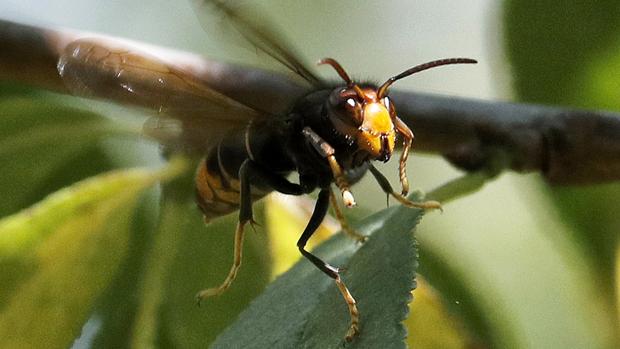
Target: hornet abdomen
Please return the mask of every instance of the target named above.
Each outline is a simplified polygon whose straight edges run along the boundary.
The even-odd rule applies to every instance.
[[[211,148],[208,154],[199,164],[195,180],[197,201],[206,221],[237,211],[240,206],[240,189],[239,170],[244,161],[249,159],[261,165],[270,172],[278,172],[285,175],[295,168],[289,156],[283,148],[283,140],[279,136],[283,130],[281,121],[251,121],[243,131],[236,130],[228,133],[217,145]],[[263,183],[259,180],[253,182],[251,188],[252,202],[257,201],[272,191],[267,183]]]

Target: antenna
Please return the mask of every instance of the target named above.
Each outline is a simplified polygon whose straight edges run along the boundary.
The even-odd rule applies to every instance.
[[[478,62],[474,59],[464,58],[448,58],[446,59],[442,59],[429,62],[415,66],[395,76],[388,79],[384,84],[379,87],[377,94],[379,99],[385,97],[388,88],[396,81],[409,76],[415,73],[423,71],[432,68],[445,65],[460,64],[474,64]]]

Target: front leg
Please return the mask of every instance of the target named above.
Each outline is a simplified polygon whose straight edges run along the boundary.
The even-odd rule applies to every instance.
[[[330,202],[335,215],[341,226],[341,229],[345,234],[359,242],[364,242],[369,238],[366,236],[361,234],[348,225],[345,217],[340,209],[337,201],[333,191],[330,186],[329,190],[330,198]]]
[[[406,196],[409,190],[409,185],[406,173],[406,164],[414,136],[413,133],[405,123],[400,119],[394,115],[393,122],[397,131],[403,136],[404,140],[404,145],[399,163],[399,171],[400,181],[402,186],[402,190],[401,192],[402,196]]]
[[[335,182],[342,194],[343,202],[348,208],[356,205],[354,198],[349,189],[349,185],[342,170],[335,157],[335,151],[333,147],[324,140],[309,127],[305,127],[302,131],[302,133],[319,154],[323,157],[326,158],[333,174]]]
[[[441,204],[437,201],[432,200],[423,202],[417,202],[411,201],[402,195],[397,193],[394,191],[386,177],[381,174],[371,163],[369,169],[383,190],[386,194],[391,195],[398,201],[402,204],[407,207],[427,209],[438,209],[442,210]]]
[[[320,191],[314,210],[308,223],[297,243],[298,248],[302,255],[315,265],[317,268],[334,280],[340,292],[348,307],[350,318],[350,324],[347,332],[345,336],[346,341],[350,342],[359,332],[359,312],[355,301],[347,287],[339,275],[340,269],[329,264],[305,249],[307,242],[316,230],[323,220],[328,210],[329,204],[330,188],[325,188]]]

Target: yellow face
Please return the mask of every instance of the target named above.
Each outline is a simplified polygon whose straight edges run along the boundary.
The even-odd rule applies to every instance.
[[[394,149],[395,141],[395,132],[391,117],[387,107],[382,102],[372,102],[364,104],[363,111],[363,122],[359,129],[360,133],[357,138],[357,143],[360,148],[368,152],[374,158],[381,161],[388,161]]]
[[[387,97],[379,99],[375,89],[366,87],[354,89],[350,88],[334,92],[330,101],[333,107],[332,122],[339,131],[354,140],[358,147],[369,154],[371,158],[382,161],[388,161],[395,147],[396,132],[392,120],[395,112]]]

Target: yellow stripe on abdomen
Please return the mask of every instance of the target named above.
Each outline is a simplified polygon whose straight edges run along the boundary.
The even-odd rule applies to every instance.
[[[226,215],[239,209],[240,199],[240,181],[236,178],[231,178],[227,175],[224,175],[219,169],[211,169],[207,167],[208,159],[202,159],[199,165],[195,180],[197,199],[198,205],[203,213],[206,221]],[[255,201],[265,196],[268,193],[251,185],[252,201]],[[226,176],[226,178],[221,177]]]

